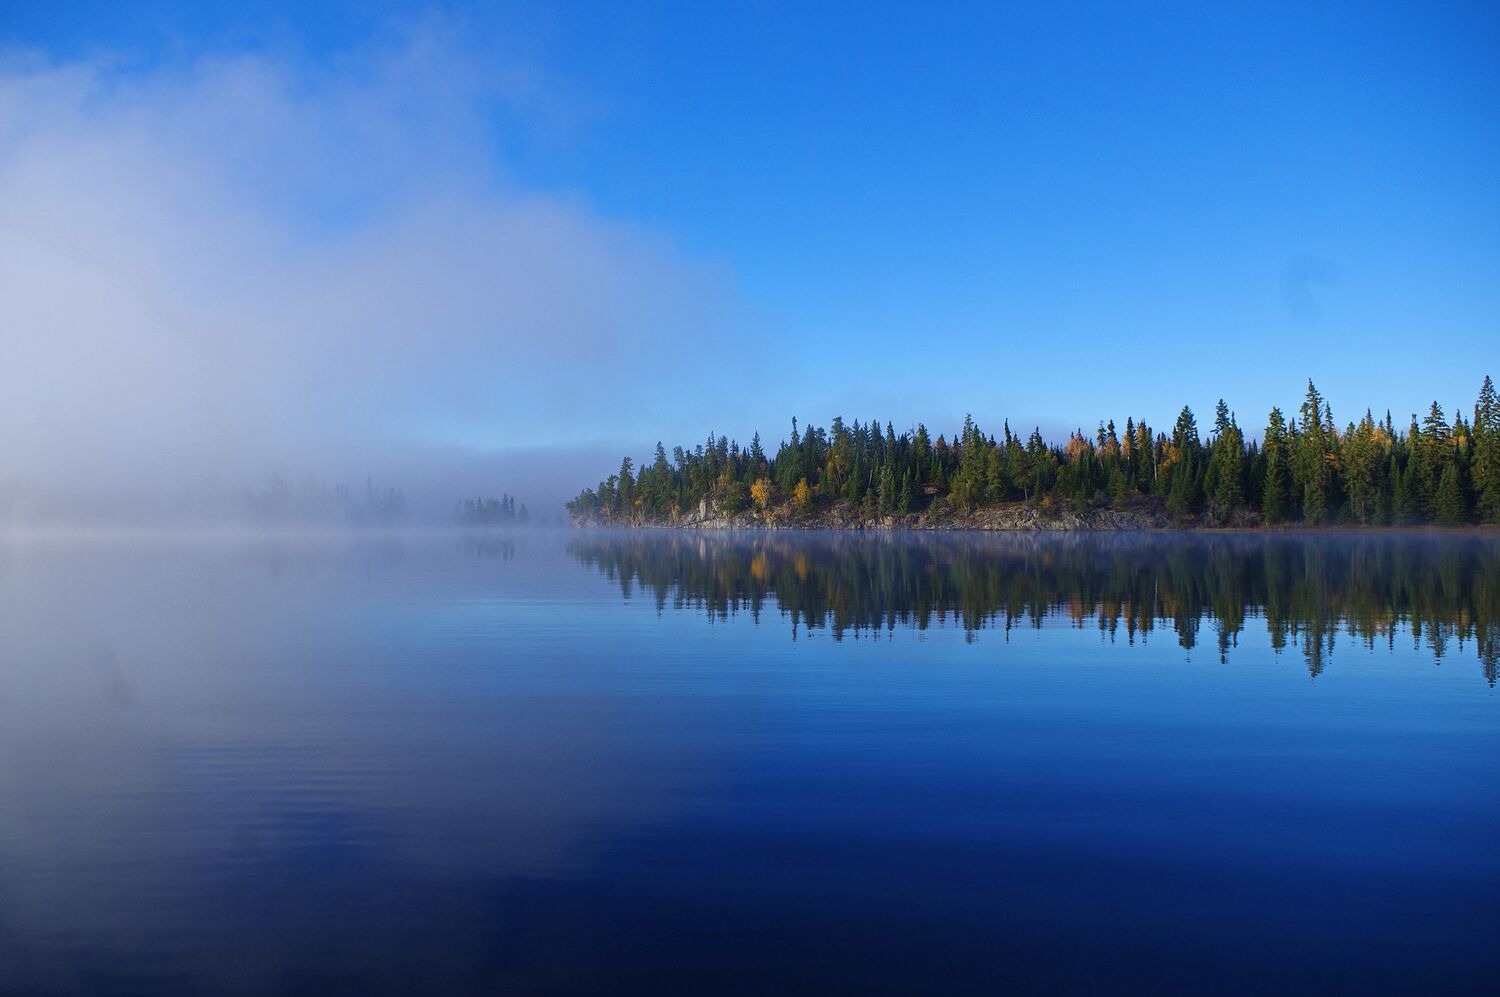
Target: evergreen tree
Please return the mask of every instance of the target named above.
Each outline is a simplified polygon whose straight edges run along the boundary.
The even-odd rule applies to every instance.
[[[1243,436],[1222,399],[1217,403],[1215,433],[1205,477],[1205,488],[1216,512],[1224,518],[1243,503],[1244,454]]]
[[[1345,436],[1343,448],[1343,474],[1351,518],[1362,524],[1369,524],[1376,514],[1377,506],[1376,475],[1378,456],[1375,438],[1375,428],[1371,415],[1368,411],[1358,426],[1351,426]]]
[[[985,476],[983,445],[982,437],[970,416],[966,414],[959,442],[959,466],[952,479],[951,494],[960,507],[968,512],[974,510],[983,499]]]
[[[1300,410],[1302,420],[1293,469],[1295,482],[1299,488],[1302,502],[1302,517],[1305,522],[1316,525],[1327,521],[1329,501],[1332,441],[1331,427],[1325,421],[1329,416],[1327,404],[1309,379],[1306,397]]]
[[[1454,462],[1448,462],[1442,472],[1435,494],[1435,516],[1438,523],[1451,526],[1463,524],[1468,517],[1461,485],[1458,465]]]
[[[635,495],[635,484],[632,474],[633,462],[628,456],[623,459],[616,489],[618,512],[624,515],[629,515],[633,510]]]
[[[916,430],[912,445],[913,469],[916,484],[921,484],[932,480],[933,474],[931,465],[932,461],[932,449],[929,436],[925,425],[919,423]]]
[[[1284,448],[1279,447],[1267,453],[1261,513],[1266,524],[1277,524],[1284,520],[1287,509],[1287,498],[1288,478],[1284,453]]]
[[[1419,471],[1423,507],[1426,512],[1435,512],[1436,494],[1442,474],[1452,457],[1451,432],[1438,401],[1433,401],[1428,414],[1424,419],[1420,430],[1416,435],[1415,453]]]
[[[1421,521],[1424,505],[1418,464],[1415,458],[1408,458],[1406,464],[1394,477],[1394,517],[1400,524],[1411,524]]]
[[[1011,499],[1011,489],[1005,461],[1002,451],[998,446],[992,445],[987,448],[985,463],[985,491],[987,500],[991,502],[1005,502]]]
[[[1475,411],[1473,431],[1473,456],[1471,472],[1475,497],[1476,510],[1483,521],[1500,524],[1500,399],[1490,377],[1485,376]]]
[[[1174,455],[1167,497],[1168,511],[1178,520],[1184,519],[1192,513],[1200,496],[1201,488],[1198,466],[1200,444],[1195,419],[1190,407],[1184,406],[1175,424],[1172,442]]]
[[[878,509],[881,515],[889,515],[897,512],[897,486],[892,463],[887,462],[880,472],[878,491]]]

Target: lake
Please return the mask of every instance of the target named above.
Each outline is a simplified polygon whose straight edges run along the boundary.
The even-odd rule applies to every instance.
[[[1493,991],[1500,960],[1500,538],[1493,534],[911,536],[537,531],[485,534],[0,539],[0,989],[30,993],[612,993]]]

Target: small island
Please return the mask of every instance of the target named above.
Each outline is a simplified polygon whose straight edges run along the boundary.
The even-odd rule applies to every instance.
[[[1037,428],[1022,440],[1006,422],[998,436],[984,432],[970,417],[953,437],[933,436],[923,424],[897,435],[892,423],[833,420],[829,428],[793,425],[773,457],[765,451],[758,432],[747,447],[720,436],[671,454],[658,442],[653,462],[638,469],[627,456],[618,471],[567,504],[574,524],[637,527],[789,529],[987,529],[991,530],[1207,528],[1466,525],[1500,522],[1500,403],[1490,376],[1485,377],[1470,420],[1459,411],[1450,423],[1436,400],[1425,417],[1399,429],[1388,412],[1379,420],[1370,411],[1339,429],[1329,405],[1311,381],[1293,418],[1274,407],[1258,439],[1248,439],[1222,399],[1206,441],[1190,408],[1184,406],[1170,433],[1154,431],[1144,420],[1102,421],[1092,435],[1076,429],[1063,444],[1045,441]]]

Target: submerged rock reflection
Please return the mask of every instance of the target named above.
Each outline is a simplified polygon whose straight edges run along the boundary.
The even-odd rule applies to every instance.
[[[791,619],[793,631],[825,629],[834,637],[907,628],[922,630],[951,621],[971,634],[989,628],[1038,627],[1060,617],[1133,645],[1166,626],[1188,651],[1211,640],[1225,662],[1252,621],[1263,621],[1274,650],[1299,647],[1313,676],[1322,672],[1341,632],[1366,647],[1408,639],[1440,660],[1455,653],[1478,656],[1486,680],[1494,686],[1500,667],[1500,538],[1479,534],[982,535],[702,534],[603,531],[580,534],[569,547],[575,557],[618,581],[627,600],[640,587],[661,607],[698,608],[719,619],[747,611],[757,624],[768,604]]]

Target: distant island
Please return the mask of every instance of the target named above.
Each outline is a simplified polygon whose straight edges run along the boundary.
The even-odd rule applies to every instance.
[[[503,493],[499,499],[493,497],[461,500],[456,506],[454,516],[456,522],[465,526],[524,525],[530,523],[530,514],[527,506],[523,502],[517,510],[516,497]]]
[[[1063,444],[1047,443],[1036,428],[1023,440],[1005,424],[999,436],[987,434],[969,417],[951,440],[920,425],[898,435],[891,423],[834,420],[829,428],[793,425],[773,458],[764,451],[758,432],[747,446],[713,435],[693,449],[656,447],[655,460],[637,471],[629,456],[615,473],[567,504],[574,524],[643,527],[885,529],[1126,529],[1188,527],[1475,525],[1500,522],[1500,403],[1490,377],[1485,377],[1470,421],[1458,412],[1450,423],[1435,400],[1424,418],[1398,430],[1389,412],[1379,420],[1369,411],[1340,430],[1328,403],[1309,380],[1305,398],[1292,419],[1274,407],[1258,440],[1248,441],[1226,403],[1219,401],[1211,434],[1203,441],[1192,409],[1184,406],[1170,433],[1156,432],[1141,419],[1101,422],[1092,435],[1077,429]]]

